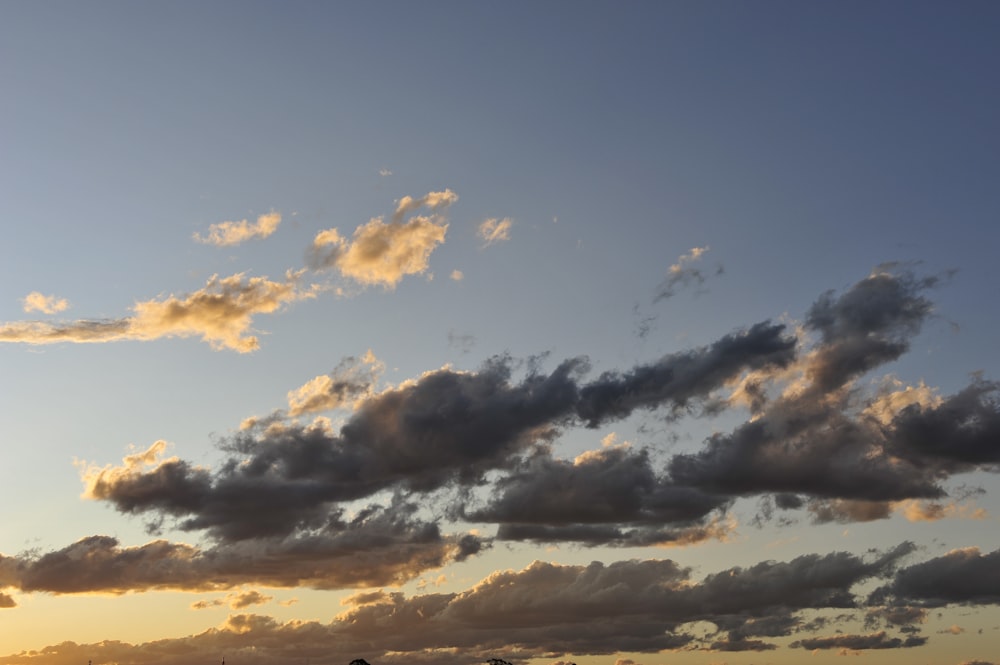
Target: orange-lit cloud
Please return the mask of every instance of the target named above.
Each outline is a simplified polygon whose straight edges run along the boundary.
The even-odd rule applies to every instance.
[[[326,229],[316,235],[309,249],[309,265],[316,270],[334,269],[344,276],[366,286],[379,285],[392,290],[406,275],[421,274],[427,271],[430,254],[444,241],[448,226],[444,217],[438,213],[422,216],[414,216],[403,222],[406,214],[424,206],[433,212],[447,207],[459,197],[447,189],[444,192],[430,192],[426,196],[416,199],[407,196],[400,200],[391,222],[386,224],[380,217],[373,218],[367,223],[356,228],[351,239],[344,238],[336,228]]]
[[[282,220],[281,213],[272,212],[258,217],[256,223],[251,223],[246,219],[239,221],[226,221],[210,225],[208,233],[204,235],[194,232],[193,237],[197,242],[219,246],[228,246],[235,245],[254,238],[266,238],[275,232]]]
[[[274,598],[268,595],[263,594],[255,590],[248,590],[231,595],[230,600],[230,607],[233,609],[243,609],[252,606],[265,604]]]
[[[483,247],[488,246],[497,242],[506,241],[510,239],[510,232],[513,222],[509,217],[504,219],[491,218],[487,219],[480,224],[478,228],[478,234],[483,240]]]
[[[373,385],[386,366],[369,350],[360,359],[351,357],[344,360],[330,373],[316,377],[297,389],[289,392],[287,396],[289,408],[288,415],[294,417],[305,414],[336,409],[353,405],[356,401],[372,394]]]
[[[966,519],[981,520],[989,518],[986,510],[953,501],[947,502],[941,502],[921,500],[908,500],[898,504],[897,508],[910,522],[933,521],[954,517]]]
[[[22,301],[23,305],[23,311],[27,312],[38,311],[47,314],[53,314],[64,311],[69,307],[68,300],[51,295],[45,295],[37,291],[29,293]]]
[[[405,215],[410,213],[422,207],[425,207],[432,211],[446,208],[454,203],[458,200],[458,195],[453,192],[448,188],[443,191],[437,192],[430,192],[422,197],[416,198],[409,196],[404,196],[398,201],[396,209],[393,216],[393,223],[399,223]]]
[[[250,333],[254,315],[272,313],[290,303],[316,296],[316,286],[305,289],[299,287],[301,273],[288,272],[283,281],[273,281],[263,277],[247,277],[242,273],[220,278],[214,274],[202,289],[179,297],[175,296],[138,302],[133,306],[133,316],[107,320],[80,320],[56,324],[36,321],[0,324],[0,341],[38,345],[60,343],[99,343],[128,340],[146,341],[171,337],[199,337],[216,349],[229,349],[244,353],[259,348],[258,338]]]

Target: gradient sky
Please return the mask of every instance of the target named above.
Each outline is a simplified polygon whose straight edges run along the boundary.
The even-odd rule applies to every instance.
[[[254,663],[466,665],[499,656],[519,665],[744,665],[858,662],[931,665],[1000,664],[1000,375],[997,249],[1000,245],[1000,5],[994,2],[161,2],[0,2],[0,409],[0,665]]]

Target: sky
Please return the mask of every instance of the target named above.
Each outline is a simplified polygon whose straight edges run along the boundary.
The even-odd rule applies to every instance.
[[[442,2],[6,2],[0,3],[0,397],[0,665],[348,664],[466,665],[497,657],[518,665],[790,665],[794,664],[997,665],[1000,661],[1000,375],[997,249],[1000,245],[1000,5],[993,2]]]

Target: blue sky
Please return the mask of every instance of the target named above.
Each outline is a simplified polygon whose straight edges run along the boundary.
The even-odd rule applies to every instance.
[[[178,663],[226,656],[231,663],[475,663],[492,656],[532,665],[784,664],[857,654],[874,663],[994,663],[1000,644],[995,617],[1000,571],[997,317],[1000,175],[999,9],[991,2],[338,3],[298,2],[134,3],[0,2],[0,266],[0,434],[6,457],[0,469],[0,663]]]

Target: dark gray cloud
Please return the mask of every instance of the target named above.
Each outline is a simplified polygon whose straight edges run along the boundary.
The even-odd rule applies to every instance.
[[[694,581],[689,570],[670,560],[622,561],[610,564],[596,562],[583,566],[536,562],[520,571],[498,571],[462,593],[434,593],[410,597],[398,592],[358,594],[349,600],[349,608],[328,624],[295,621],[283,624],[264,616],[233,615],[220,627],[194,636],[133,646],[109,641],[92,647],[87,657],[99,662],[141,662],[170,665],[203,660],[224,652],[235,662],[243,662],[253,644],[260,662],[310,661],[322,665],[344,663],[360,656],[373,663],[436,662],[451,665],[480,661],[498,654],[518,653],[520,658],[539,657],[555,658],[571,654],[610,654],[620,651],[653,653],[695,645],[694,622],[713,621],[726,636],[712,641],[708,648],[727,651],[768,649],[766,637],[787,637],[812,628],[797,616],[804,610],[857,607],[853,587],[869,579],[889,575],[900,558],[912,549],[906,544],[891,551],[864,557],[843,553],[803,556],[788,562],[763,562],[748,568],[731,568]],[[70,643],[49,647],[44,653],[47,662],[63,665],[86,651]],[[4,662],[15,665],[27,662],[28,654],[9,656]]]
[[[800,647],[807,650],[830,649],[864,650],[906,648],[922,646],[927,642],[927,637],[912,635],[904,637],[888,637],[884,631],[872,634],[864,635],[838,635],[826,637],[808,638],[793,642],[790,646],[794,648]]]
[[[785,325],[761,322],[744,331],[725,336],[707,347],[665,356],[655,363],[637,366],[625,373],[608,372],[581,388],[577,414],[591,427],[627,416],[637,409],[651,409],[667,406],[677,413],[682,412],[695,400],[704,398],[730,380],[737,378],[742,372],[766,367],[777,368],[788,366],[795,358],[795,339],[787,334]]]
[[[977,378],[969,386],[935,406],[911,405],[901,411],[892,422],[887,446],[892,453],[912,461],[918,465],[932,465],[948,472],[965,470],[979,465],[994,465],[1000,462],[1000,383]]]
[[[161,589],[198,590],[222,590],[249,584],[283,587],[305,586],[323,589],[398,584],[453,561],[462,560],[483,546],[476,536],[443,536],[436,525],[412,519],[413,505],[395,505],[388,508],[373,506],[350,519],[333,519],[323,528],[291,537],[269,538],[219,544],[206,548],[160,540],[133,547],[123,547],[115,537],[93,535],[54,552],[0,558],[0,585],[12,586],[27,592],[73,593],[100,592],[120,593]]]
[[[878,271],[838,296],[826,293],[810,308],[805,327],[821,336],[816,346],[802,352],[798,366],[804,378],[794,389],[768,400],[766,387],[775,377],[760,377],[753,382],[755,416],[732,431],[711,436],[699,452],[674,456],[668,465],[672,482],[732,497],[774,493],[812,499],[808,504],[817,521],[853,521],[885,518],[892,512],[891,500],[945,497],[942,483],[954,473],[979,468],[990,470],[1000,457],[1000,403],[997,384],[978,379],[957,394],[937,401],[927,400],[891,406],[893,395],[869,394],[852,384],[855,378],[903,354],[933,308],[923,293],[937,282],[937,278],[918,278],[907,272]]]
[[[865,627],[872,629],[877,628],[884,623],[889,625],[906,627],[924,623],[927,617],[927,612],[925,608],[906,606],[887,606],[869,609],[865,619]]]
[[[497,538],[510,540],[579,541],[592,545],[601,544],[627,545],[676,542],[697,537],[697,530],[680,528],[664,529],[664,524],[679,527],[698,525],[706,516],[729,504],[726,499],[710,495],[693,488],[673,486],[667,479],[654,473],[648,451],[614,446],[586,454],[572,461],[554,459],[545,454],[534,455],[494,485],[494,496],[486,507],[475,510],[462,510],[462,517],[468,521],[500,524]]]
[[[524,379],[513,382],[514,361],[496,356],[475,373],[441,369],[362,401],[337,434],[319,426],[265,421],[230,438],[223,446],[230,457],[214,474],[177,459],[163,461],[150,468],[104,468],[89,474],[89,494],[131,514],[147,512],[176,518],[181,529],[207,531],[211,537],[227,541],[288,535],[323,524],[333,504],[363,498],[385,489],[426,492],[454,484],[478,484],[488,471],[514,469],[526,455],[548,444],[562,428],[582,419],[590,425],[627,416],[636,409],[664,408],[674,413],[746,371],[785,364],[794,357],[794,340],[785,336],[782,325],[759,324],[746,331],[726,336],[703,349],[666,356],[657,362],[620,375],[607,373],[590,383],[581,383],[588,364],[582,357],[566,360],[546,375],[531,364]],[[647,508],[667,517],[720,505],[697,491],[664,485],[649,494]],[[630,501],[613,497],[610,490],[603,492],[609,501]]]
[[[936,469],[924,469],[908,464],[899,464],[884,453],[882,434],[870,421],[841,412],[839,404],[815,404],[806,399],[792,398],[773,406],[765,415],[741,425],[731,433],[712,436],[698,453],[675,455],[668,464],[673,482],[731,496],[771,493],[797,494],[825,498],[844,498],[880,501],[908,498],[936,498],[945,494],[938,482],[941,477]]]
[[[881,587],[871,594],[868,603],[875,605],[897,605],[927,607],[940,607],[951,604],[976,605],[1000,605],[1000,550],[983,555],[976,547],[952,551],[939,557],[901,569],[891,583]]]
[[[817,522],[883,519],[904,499],[939,499],[947,495],[943,483],[954,473],[993,466],[1000,457],[1000,410],[997,384],[978,379],[953,397],[904,401],[884,391],[869,394],[852,384],[857,377],[904,352],[932,309],[924,294],[937,280],[879,270],[839,295],[824,293],[809,310],[805,327],[819,336],[813,347],[788,333],[785,326],[764,321],[699,348],[666,355],[654,362],[584,380],[589,366],[585,358],[570,358],[547,373],[535,361],[520,365],[507,356],[493,357],[475,372],[440,369],[383,392],[371,392],[369,376],[359,386],[368,393],[339,430],[270,418],[229,437],[222,446],[229,458],[214,472],[177,459],[95,471],[88,478],[90,495],[126,513],[151,515],[154,525],[169,517],[183,530],[202,531],[220,542],[286,537],[324,527],[337,516],[338,505],[386,491],[419,493],[496,483],[487,505],[470,504],[457,513],[466,519],[497,524],[499,539],[627,545],[694,542],[720,533],[712,524],[737,496],[774,495],[774,508],[808,508]],[[551,457],[550,443],[568,427],[602,425],[642,410],[657,410],[669,419],[700,407],[708,415],[728,405],[718,392],[735,385],[752,406],[753,417],[731,431],[710,436],[698,452],[675,454],[657,471],[645,451],[613,450],[592,453],[572,462]],[[527,371],[521,379],[513,378],[519,366]],[[795,380],[795,390],[781,387]]]
[[[851,378],[899,357],[908,350],[910,339],[917,334],[932,310],[932,303],[921,294],[939,281],[935,277],[918,278],[906,271],[892,272],[879,270],[838,297],[832,292],[824,293],[807,312],[806,327],[821,334],[820,354],[811,368],[811,378],[820,390],[836,389]]]
[[[750,651],[767,651],[777,649],[776,645],[764,641],[744,638],[728,638],[730,639],[716,641],[711,644],[710,650],[715,651],[729,651],[733,652]]]

